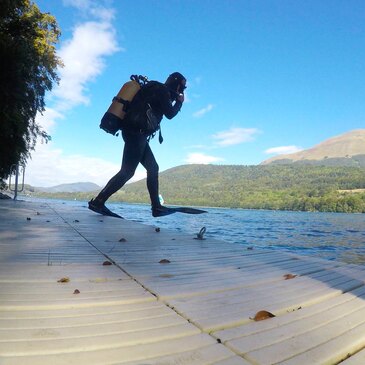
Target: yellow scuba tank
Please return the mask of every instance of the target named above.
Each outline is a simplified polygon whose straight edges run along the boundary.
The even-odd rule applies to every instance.
[[[142,86],[148,83],[147,77],[139,75],[133,75],[130,77],[131,81],[126,82],[118,92],[117,96],[113,97],[112,102],[107,111],[104,115],[99,126],[103,130],[108,133],[118,136],[118,131],[122,129],[123,125],[122,121],[128,111],[129,105],[132,101],[135,96]]]
[[[124,118],[129,104],[137,93],[140,90],[141,86],[138,81],[132,80],[125,83],[119,91],[117,95],[113,98],[112,102],[107,111],[122,119]]]

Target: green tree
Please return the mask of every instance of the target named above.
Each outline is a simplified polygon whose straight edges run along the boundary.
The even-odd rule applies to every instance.
[[[57,57],[55,45],[58,41],[60,33],[56,20],[53,16],[47,13],[42,13],[36,5],[28,0],[0,0],[0,57],[1,61],[0,78],[0,184],[8,177],[11,165],[18,163],[25,163],[31,152],[34,148],[38,137],[47,142],[51,137],[35,122],[37,112],[43,113],[45,106],[45,92],[51,90],[54,83],[58,82],[57,67],[62,65],[61,60]]]

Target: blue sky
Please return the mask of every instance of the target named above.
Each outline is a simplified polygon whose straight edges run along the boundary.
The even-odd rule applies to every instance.
[[[131,74],[143,74],[154,80],[164,81],[169,74],[176,71],[183,73],[188,80],[186,100],[180,113],[172,120],[163,119],[162,128],[164,142],[161,146],[156,138],[150,142],[161,170],[188,163],[202,163],[255,165],[275,154],[293,152],[311,147],[330,137],[355,129],[364,128],[365,112],[365,2],[353,0],[308,0],[304,1],[282,0],[180,0],[136,0],[130,1],[114,0],[36,0],[41,12],[49,12],[56,17],[62,33],[57,49],[66,66],[58,71],[62,80],[47,97],[47,111],[37,120],[52,136],[52,142],[46,145],[39,143],[26,170],[26,182],[36,186],[47,186],[80,181],[91,181],[103,186],[119,169],[123,145],[122,139],[111,136],[99,129],[99,123],[111,100]],[[138,167],[135,180],[145,176],[143,168]]]

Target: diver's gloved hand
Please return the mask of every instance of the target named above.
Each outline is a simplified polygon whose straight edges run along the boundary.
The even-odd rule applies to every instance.
[[[182,93],[180,93],[177,98],[177,102],[178,101],[182,103],[184,102],[184,94]]]

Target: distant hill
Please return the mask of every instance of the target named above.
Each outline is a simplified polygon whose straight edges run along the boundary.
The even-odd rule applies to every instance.
[[[279,155],[263,161],[260,165],[277,164],[301,164],[335,166],[352,166],[365,167],[365,129],[357,129],[341,135],[333,137],[311,148],[295,153],[283,155]]]
[[[204,206],[257,209],[292,210],[338,212],[360,212],[365,213],[365,167],[345,167],[298,165],[281,165],[271,164],[262,166],[218,165],[183,165],[164,171],[160,173],[160,191],[167,205]],[[151,203],[146,187],[146,179],[126,185],[110,197],[109,202]],[[30,186],[29,192],[32,196],[89,201],[94,196],[96,192],[59,192],[54,193],[34,191]]]
[[[50,187],[33,187],[34,192],[55,193],[65,193],[86,192],[90,192],[98,190],[100,190],[100,188],[97,184],[90,182],[79,182],[75,183],[61,184],[56,186]]]
[[[165,171],[160,174],[160,191],[167,205],[171,204],[261,209],[299,210],[345,212],[365,212],[365,180],[365,167],[347,167],[292,165],[273,165],[268,166],[210,165],[183,165]],[[148,203],[149,199],[145,179],[125,186],[113,196],[111,200],[118,201]]]

